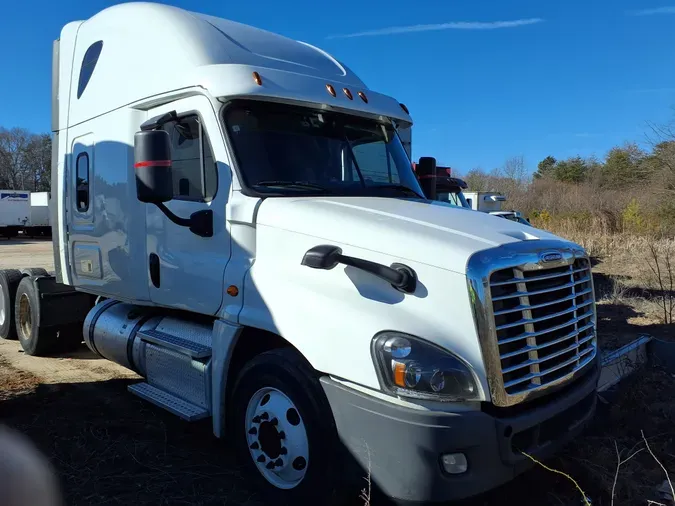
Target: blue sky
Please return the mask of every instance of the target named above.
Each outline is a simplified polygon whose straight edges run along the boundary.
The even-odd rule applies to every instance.
[[[247,23],[320,46],[348,65],[372,89],[392,95],[408,106],[415,121],[413,133],[414,157],[435,156],[440,164],[453,166],[463,173],[474,167],[489,169],[500,166],[510,156],[523,155],[530,170],[549,153],[559,158],[576,155],[602,157],[611,146],[631,140],[645,142],[646,121],[664,122],[675,118],[675,0],[544,0],[433,0],[361,2],[321,2],[326,11],[318,12],[316,0],[197,1],[173,0],[166,3]],[[0,47],[4,47],[0,77],[0,127],[21,126],[37,132],[48,131],[51,43],[66,22],[86,18],[115,2],[103,0],[22,0],[5,5],[0,16]]]

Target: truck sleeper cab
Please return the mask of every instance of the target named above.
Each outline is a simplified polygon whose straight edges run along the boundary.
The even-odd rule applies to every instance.
[[[135,371],[145,380],[129,386],[131,392],[189,421],[211,417],[214,435],[230,442],[260,488],[277,500],[295,504],[327,504],[345,494],[357,496],[368,473],[377,489],[400,503],[445,501],[475,495],[504,483],[530,465],[522,451],[542,459],[575,436],[593,415],[599,367],[595,330],[595,303],[588,257],[582,248],[549,233],[426,199],[398,133],[413,125],[407,109],[391,98],[371,90],[343,64],[316,47],[226,20],[152,3],[125,3],[65,26],[54,48],[52,222],[56,275],[0,271],[5,326],[0,326],[2,338],[18,337],[28,354],[46,354],[67,334],[58,330],[80,326],[85,344],[95,353]],[[59,292],[49,303],[79,309],[68,316],[40,305],[40,291]],[[124,88],[115,81],[131,75]]]

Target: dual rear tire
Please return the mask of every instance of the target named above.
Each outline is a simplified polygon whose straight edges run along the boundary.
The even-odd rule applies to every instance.
[[[57,326],[49,325],[41,311],[41,299],[35,277],[49,275],[43,268],[32,268],[21,271],[12,269],[0,270],[0,338],[7,339],[18,339],[25,353],[29,355],[40,356],[56,352],[72,351],[82,342],[82,325],[74,324]]]
[[[17,289],[22,277],[22,273],[14,269],[7,269],[5,270],[0,270],[0,337],[4,339],[16,339],[15,308],[15,298]]]

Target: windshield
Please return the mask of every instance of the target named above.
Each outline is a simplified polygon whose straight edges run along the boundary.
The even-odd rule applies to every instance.
[[[392,125],[342,114],[286,105],[257,102],[233,106],[227,109],[224,118],[244,184],[257,192],[279,195],[316,194],[389,196],[423,198],[423,193],[412,170],[411,164]]]
[[[439,192],[437,195],[437,200],[442,201],[454,206],[459,207],[469,208],[469,205],[460,190],[456,192]]]

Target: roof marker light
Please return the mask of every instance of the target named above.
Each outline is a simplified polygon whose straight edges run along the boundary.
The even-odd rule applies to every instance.
[[[261,77],[258,72],[256,72],[254,71],[252,75],[253,75],[253,79],[256,84],[260,86],[262,85],[262,81]]]
[[[343,88],[343,92],[345,95],[349,100],[353,100],[353,96],[351,92],[348,88]]]
[[[334,97],[336,97],[336,92],[334,88],[331,84],[326,84],[326,88],[329,93]]]
[[[358,96],[362,99],[364,103],[368,103],[368,99],[364,93],[360,91],[358,92]]]
[[[406,114],[410,114],[408,109],[405,104],[401,103],[399,104],[402,109],[403,109]]]

